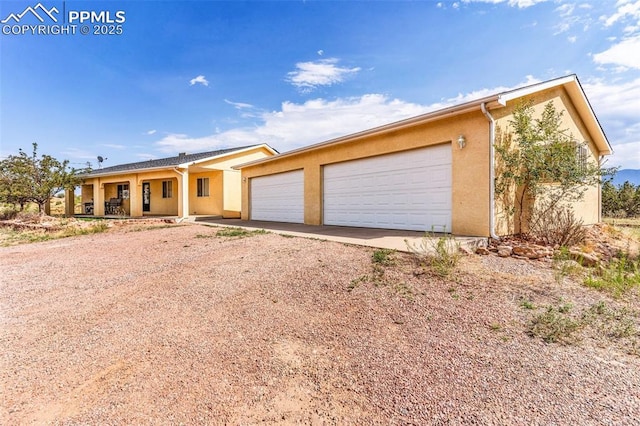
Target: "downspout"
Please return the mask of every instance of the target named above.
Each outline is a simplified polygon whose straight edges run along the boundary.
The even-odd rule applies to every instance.
[[[185,207],[183,202],[181,199],[181,203],[183,204],[183,213],[182,217],[178,218],[175,223],[180,223],[185,220],[188,216],[189,215],[185,215]],[[182,177],[182,183],[184,180],[184,173],[180,171],[175,167],[173,169],[176,173]],[[180,189],[181,195],[183,200],[184,198],[184,194],[182,194],[183,190],[181,189],[185,186],[183,182]]]
[[[598,223],[602,223],[602,179],[601,177],[600,182],[598,188]],[[602,170],[603,162],[603,161],[605,157],[604,155],[599,155],[598,165],[601,171]]]
[[[490,122],[490,171],[489,177],[490,179],[489,222],[490,230],[490,237],[496,240],[500,240],[500,237],[496,235],[495,230],[495,157],[494,147],[495,139],[495,121],[487,109],[485,101],[481,105],[481,110]]]

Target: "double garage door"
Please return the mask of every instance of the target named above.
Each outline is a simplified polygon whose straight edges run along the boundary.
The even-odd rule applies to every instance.
[[[451,144],[446,144],[426,148],[327,165],[323,169],[323,224],[330,225],[428,231],[451,231]],[[251,219],[304,223],[304,178],[302,170],[251,179]]]

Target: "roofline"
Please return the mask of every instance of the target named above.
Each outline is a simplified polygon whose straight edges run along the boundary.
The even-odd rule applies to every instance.
[[[88,178],[110,176],[121,175],[133,173],[137,173],[143,171],[172,170],[179,166],[174,165],[172,166],[163,166],[144,168],[124,170],[110,172],[100,173],[94,173],[93,171],[88,174],[82,174],[78,177],[84,178]]]
[[[476,110],[483,104],[498,106],[499,95],[494,95],[448,107],[399,121],[376,127],[355,133],[306,146],[282,153],[275,156],[233,166],[234,170],[262,163],[295,155],[321,147],[329,146],[339,144],[348,141],[352,141],[375,135],[381,134],[437,120],[445,117],[458,115]]]
[[[584,123],[588,131],[594,138],[594,142],[598,148],[600,155],[612,155],[613,150],[602,129],[576,75],[569,75],[519,88],[510,90],[452,106],[381,126],[288,151],[274,156],[234,166],[233,169],[240,169],[296,155],[322,147],[327,147],[376,135],[434,121],[445,117],[458,115],[475,110],[484,104],[488,110],[507,106],[508,102],[528,95],[555,87],[564,86],[576,108],[581,112],[587,112],[592,119]],[[580,107],[581,104],[586,106],[586,111]]]
[[[246,147],[243,149],[237,150],[230,152],[213,156],[190,162],[185,163],[181,163],[177,165],[173,166],[173,168],[188,168],[188,166],[197,164],[233,154],[243,153],[244,152],[261,147],[265,148],[272,152],[275,156],[278,154],[276,150],[270,147],[268,144],[262,143],[263,144],[258,144]]]
[[[93,171],[88,174],[84,174],[78,175],[82,178],[87,178],[111,176],[143,172],[164,170],[173,171],[176,169],[186,169],[191,165],[193,165],[208,161],[233,154],[241,153],[253,149],[264,147],[275,155],[278,155],[277,151],[269,146],[268,144],[262,143],[225,153],[204,158],[199,160],[173,165],[162,166],[141,168],[108,172],[104,173],[94,173]]]

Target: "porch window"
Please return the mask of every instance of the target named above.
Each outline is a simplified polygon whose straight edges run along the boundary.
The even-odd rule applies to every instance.
[[[117,198],[122,199],[128,199],[129,197],[128,192],[129,194],[129,184],[118,184],[117,187]]]
[[[166,181],[162,181],[162,198],[172,198],[173,194],[172,186],[172,182],[173,181],[170,180]]]
[[[209,195],[209,178],[198,178],[197,181],[197,197],[208,197]]]

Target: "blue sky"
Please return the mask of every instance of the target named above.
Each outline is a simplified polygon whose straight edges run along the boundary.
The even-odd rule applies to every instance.
[[[1,1],[0,6],[0,29],[0,157],[31,149],[31,142],[39,143],[39,152],[68,160],[76,167],[97,166],[96,156],[106,157],[105,166],[175,155],[179,152],[195,152],[265,142],[282,152],[515,87],[576,73],[615,152],[607,164],[640,170],[640,0],[577,0],[347,1],[84,1],[61,0]],[[41,24],[31,12],[14,19],[30,6],[36,10],[47,25],[76,25],[76,33],[52,35],[21,33],[21,26]],[[81,23],[71,12],[103,13]],[[92,33],[103,28],[123,34],[97,35]],[[49,10],[57,24],[42,13]],[[83,24],[91,33],[80,34]]]

